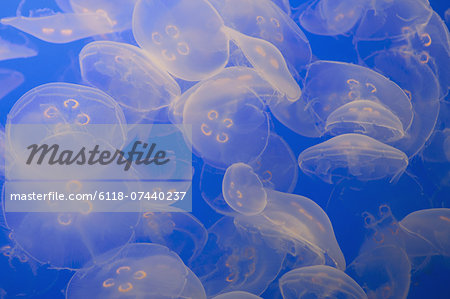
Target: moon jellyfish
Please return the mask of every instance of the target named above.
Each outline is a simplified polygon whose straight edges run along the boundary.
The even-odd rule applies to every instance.
[[[401,248],[393,246],[381,246],[373,249],[367,252],[363,252],[346,268],[346,273],[352,277],[365,291],[369,298],[400,298],[406,298],[409,292],[411,276],[411,264],[406,254]]]
[[[165,246],[176,253],[187,263],[189,263],[200,254],[207,241],[207,232],[202,223],[189,213],[173,212],[175,213],[147,212],[142,215],[140,222],[135,230],[135,238],[137,242],[148,242],[160,244]]]
[[[24,45],[16,44],[3,39],[0,36],[0,61],[13,59],[20,58],[27,58],[35,56],[38,54],[36,50],[30,48]],[[2,83],[0,86],[4,86]]]
[[[0,100],[3,98],[23,83],[25,79],[22,73],[21,73],[17,71],[6,69],[1,69],[0,67]]]
[[[265,40],[273,44],[282,54],[288,65],[289,70],[294,74],[296,71],[304,68],[310,63],[312,54],[309,42],[305,35],[294,21],[274,3],[270,0],[228,0],[224,1],[218,0],[210,1],[218,11],[224,20],[226,26],[249,36]],[[289,4],[287,0],[285,6],[289,9]]]
[[[237,229],[231,217],[224,217],[214,224],[209,230],[209,235],[207,244],[199,257],[193,261],[192,269],[198,275],[204,286],[208,297],[215,296],[222,293],[237,291],[244,291],[260,295],[277,276],[281,268],[285,254],[270,246],[260,234],[256,232],[248,232]]]
[[[262,154],[255,160],[249,163],[253,170],[259,177],[264,187],[277,190],[278,191],[290,193],[296,186],[298,178],[298,164],[295,156],[287,142],[282,138],[274,133],[270,133],[267,146]]]
[[[179,0],[175,1],[147,0],[141,0],[136,3],[133,16],[133,34],[138,44],[149,53],[152,60],[173,75],[186,81],[198,81],[216,74],[226,65],[229,55],[229,39],[223,31],[223,21],[214,8],[206,0]]]
[[[232,292],[224,293],[222,294],[214,297],[211,299],[261,299],[261,297],[257,296],[247,292],[239,291],[236,291]]]
[[[403,89],[410,99],[414,113],[414,117],[411,126],[405,130],[405,137],[390,144],[403,151],[410,157],[415,156],[422,148],[431,135],[436,124],[440,109],[439,94],[439,84],[436,77],[428,66],[414,55],[399,49],[393,49],[374,53],[371,58],[365,61],[376,70],[388,77]]]
[[[340,270],[328,266],[316,265],[317,266],[304,267],[295,269],[288,272],[281,277],[279,281],[279,286],[284,299],[305,298],[347,298],[362,299],[367,297],[362,288],[350,277]]]
[[[384,106],[400,119],[404,130],[407,130],[411,124],[413,117],[412,106],[409,99],[403,90],[396,84],[380,74],[368,68],[363,67],[347,63],[328,61],[318,61],[311,64],[305,79],[305,86],[303,90],[303,99],[307,101],[309,108],[312,109],[318,120],[322,130],[329,115],[338,108],[352,101],[359,100],[367,100],[374,101]]]
[[[267,195],[259,178],[253,171],[252,167],[243,163],[237,163],[228,167],[224,176],[222,188],[223,196],[228,205],[236,211],[244,215],[250,216],[258,214],[262,212],[266,206],[267,202]]]
[[[300,14],[299,19],[300,25],[309,32],[319,35],[328,35],[332,36],[336,35],[345,34],[351,30],[356,24],[358,22],[370,3],[369,0],[352,1],[346,0],[315,0]]]
[[[112,42],[108,41],[99,41],[90,43],[81,50],[79,57],[82,77],[88,83],[111,95],[120,105],[123,109],[128,123],[137,123],[145,120],[152,121],[167,121],[167,108],[169,104],[173,99],[181,94],[180,88],[171,76],[154,65],[142,49],[123,43]],[[166,111],[165,115],[162,111]]]
[[[331,184],[343,179],[356,179],[362,181],[379,180],[387,177],[392,182],[396,181],[403,173],[408,165],[408,157],[401,151],[367,136],[358,134],[344,134],[331,139],[307,149],[300,154],[298,159],[299,165],[302,171],[309,175],[315,176],[326,182]]]
[[[232,40],[236,43],[253,66],[257,70],[261,77],[268,81],[272,86],[287,97],[291,101],[297,101],[300,97],[302,93],[300,87],[288,69],[286,62],[281,52],[272,44],[262,39],[251,37],[243,34],[231,28],[225,28],[226,31]]]
[[[201,85],[189,98],[184,105],[183,116],[183,124],[192,125],[192,144],[194,151],[208,163],[219,168],[226,168],[233,163],[242,162],[246,163],[260,155],[266,147],[269,135],[269,122],[268,115],[263,111],[264,105],[258,94],[244,85],[237,83],[238,78],[233,80],[214,80]]]
[[[339,135],[349,133],[353,133],[364,134],[382,142],[391,142],[403,138],[405,134],[400,119],[389,110],[381,104],[374,101],[366,100],[354,100],[338,108],[329,115],[326,121],[325,130],[333,135]]]
[[[126,247],[108,263],[103,265],[94,267],[84,271],[78,271],[69,282],[66,292],[66,298],[161,298],[191,298],[206,299],[205,292],[199,280],[195,275],[182,261],[177,255],[166,247],[155,244],[131,244]],[[106,256],[112,254],[106,252]]]
[[[66,43],[92,36],[97,35],[114,32],[111,21],[105,15],[97,13],[87,13],[83,14],[71,13],[58,13],[50,16],[34,17],[26,17],[20,16],[16,17],[4,18],[0,20],[2,24],[11,26],[29,34],[44,41],[52,43]]]
[[[327,215],[318,205],[308,198],[294,194],[284,193],[266,189],[267,197],[267,206],[259,215],[253,216],[235,215],[235,222],[239,228],[249,231],[257,231],[274,247],[295,257],[295,266],[305,266],[321,264],[328,264],[341,269],[345,269],[345,260],[334,235],[334,232],[330,221]]]

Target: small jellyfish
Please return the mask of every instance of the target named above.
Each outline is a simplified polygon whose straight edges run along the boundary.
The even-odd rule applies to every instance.
[[[263,187],[263,185],[260,179],[253,171],[252,167],[243,163],[236,163],[227,168],[223,181],[222,190],[223,196],[228,205],[236,211],[244,215],[250,216],[259,214],[265,209],[267,202],[267,195]]]
[[[307,149],[300,154],[298,160],[301,170],[305,173],[309,175],[315,176],[330,184],[343,179],[353,179],[364,181],[378,180],[388,178],[392,182],[396,181],[403,173],[408,165],[408,157],[401,151],[367,136],[358,134],[344,134],[331,139]]]
[[[380,246],[368,251],[364,251],[346,268],[346,273],[356,281],[364,290],[369,298],[388,298],[392,299],[397,298],[401,299],[407,298],[410,286],[411,274],[411,264],[405,252],[401,248],[394,246]]]
[[[226,28],[225,30],[229,35],[232,40],[236,43],[243,52],[246,57],[257,71],[261,77],[268,81],[273,87],[281,93],[286,95],[289,101],[295,102],[301,97],[302,92],[299,86],[288,69],[286,62],[281,52],[271,43],[262,39],[251,37],[243,34],[231,28]]]
[[[236,291],[232,292],[224,293],[222,294],[214,297],[211,299],[262,299],[262,298],[253,294],[247,292],[239,291]]]
[[[338,108],[329,115],[326,121],[325,130],[335,136],[348,133],[355,133],[367,135],[379,141],[388,143],[403,138],[405,134],[402,123],[398,117],[380,103],[368,100],[354,100]]]
[[[294,266],[305,266],[321,264],[327,264],[340,269],[345,269],[345,260],[337,242],[334,233],[330,220],[324,211],[315,203],[311,200],[305,197],[293,194],[278,192],[270,189],[266,189],[267,197],[267,205],[263,212],[255,216],[235,215],[235,221],[236,225],[243,230],[249,231],[258,231],[269,244],[274,247],[293,256],[296,260]]]
[[[347,34],[357,23],[365,12],[370,2],[369,0],[356,1],[342,0],[317,0],[319,1],[314,1],[300,14],[299,19],[300,25],[305,29],[313,34],[335,36],[333,35]]]
[[[289,145],[284,139],[272,132],[271,131],[267,146],[262,154],[255,160],[249,163],[253,170],[259,177],[264,187],[283,192],[291,193],[297,184],[298,176],[298,165],[297,160]]]
[[[186,101],[183,112],[183,124],[192,126],[192,134],[191,141],[194,151],[208,163],[219,168],[226,168],[234,163],[241,162],[247,163],[261,154],[266,147],[269,135],[269,121],[268,116],[264,110],[264,103],[257,93],[243,84],[239,84],[239,78],[228,80],[214,80],[201,85]]]
[[[80,52],[79,57],[82,77],[87,82],[112,96],[120,105],[123,109],[128,124],[149,121],[167,121],[167,108],[170,102],[176,97],[181,95],[180,87],[170,75],[156,67],[147,56],[144,51],[137,47],[123,43],[112,42],[108,41],[98,41],[87,44]]]
[[[147,212],[142,215],[140,222],[135,229],[135,238],[137,242],[149,242],[164,245],[176,253],[188,264],[200,254],[207,241],[207,231],[201,222],[190,213],[174,212],[175,213]]]
[[[141,0],[136,3],[133,16],[133,34],[138,44],[149,53],[151,59],[163,69],[178,78],[189,81],[198,81],[218,73],[227,63],[229,56],[229,39],[223,31],[223,20],[209,2],[205,0],[164,1],[160,0]]]
[[[3,39],[0,36],[0,61],[13,59],[20,58],[27,58],[36,56],[38,54],[37,51],[33,49],[26,46],[27,45],[16,44]],[[0,84],[0,86],[5,86],[2,84]]]
[[[23,83],[25,79],[23,74],[17,71],[6,69],[0,69],[0,100],[3,98]]]
[[[1,125],[0,128],[0,180],[5,177],[5,145],[6,147],[5,140],[5,132],[3,127]]]
[[[228,217],[224,217],[214,224],[209,230],[208,241],[203,251],[198,258],[193,261],[192,265],[192,269],[198,276],[202,282],[207,294],[208,298],[227,292],[240,291],[245,291],[253,294],[260,295],[277,276],[281,269],[285,257],[284,253],[271,246],[258,232],[250,232],[238,229],[235,225],[232,218]]]
[[[305,79],[305,86],[303,90],[303,96],[302,100],[306,100],[309,109],[313,111],[323,131],[323,127],[329,115],[338,108],[352,101],[359,100],[368,100],[377,102],[383,105],[401,120],[403,130],[407,130],[411,124],[413,117],[413,112],[410,100],[402,89],[396,84],[380,74],[368,68],[347,63],[328,61],[317,61],[311,64]]]
[[[279,283],[283,299],[312,298],[334,298],[363,299],[367,297],[362,288],[350,277],[342,271],[328,266],[318,265],[299,268],[289,271],[280,278]]]
[[[52,43],[66,43],[92,36],[114,32],[112,22],[105,15],[97,13],[86,13],[82,14],[72,13],[58,13],[50,16],[32,17],[23,17],[23,16],[4,18],[0,20],[0,23],[11,26],[29,34],[44,41]]]
[[[196,275],[187,267],[177,255],[166,247],[156,244],[131,244],[126,247],[116,256],[109,252],[104,254],[112,259],[106,264],[77,272],[72,278],[67,286],[66,299],[77,298],[166,298],[170,299],[183,298],[206,298],[204,289]]]

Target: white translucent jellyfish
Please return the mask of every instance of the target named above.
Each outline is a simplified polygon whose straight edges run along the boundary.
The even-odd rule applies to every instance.
[[[178,78],[189,81],[198,81],[216,74],[226,65],[229,55],[229,39],[223,31],[224,24],[222,19],[208,1],[201,0],[164,1],[160,0],[139,0],[135,7],[133,17],[133,34],[138,44],[143,48],[160,67]]]
[[[273,87],[281,93],[286,95],[289,101],[296,101],[301,97],[302,92],[300,87],[293,77],[289,70],[285,60],[281,52],[271,43],[262,39],[251,37],[230,28],[223,29],[228,33],[230,37],[239,47],[255,69],[257,70],[261,77],[268,81]]]
[[[306,9],[302,11],[299,17],[300,25],[306,30],[314,34],[321,35],[328,35],[333,36],[348,33],[356,24],[360,19],[368,7],[370,2],[369,0],[352,1],[346,0],[315,0]]]
[[[44,41],[52,43],[66,43],[92,36],[114,32],[113,25],[108,17],[100,13],[86,13],[82,14],[74,13],[58,13],[50,16],[32,17],[23,17],[23,16],[4,18],[0,20],[0,23],[11,26],[29,34]]]
[[[411,276],[411,264],[405,252],[401,248],[394,246],[379,246],[368,251],[364,251],[346,268],[346,273],[354,279],[364,290],[369,298],[388,298],[392,299],[397,298],[401,299],[407,298],[410,286]]]
[[[335,298],[358,299],[363,299],[367,297],[362,288],[350,277],[342,271],[328,266],[319,265],[315,266],[305,267],[295,269],[288,272],[281,277],[279,281],[279,285],[283,298],[284,299],[311,298]]]
[[[410,99],[414,113],[414,117],[411,126],[405,130],[405,137],[395,142],[391,143],[391,145],[403,151],[410,157],[415,156],[422,148],[434,130],[440,109],[439,94],[439,82],[427,64],[412,53],[404,51],[400,49],[393,49],[374,53],[366,62],[373,68],[389,78],[401,87]]]
[[[236,291],[232,292],[224,293],[222,294],[214,297],[211,299],[261,299],[261,297],[257,296],[247,292],[239,291]]]
[[[253,170],[258,176],[265,187],[279,191],[289,193],[293,191],[297,183],[298,177],[298,166],[297,159],[289,146],[284,139],[272,132],[269,137],[268,144],[263,153],[255,160],[249,163]]]
[[[269,121],[268,116],[264,110],[264,103],[256,92],[244,85],[239,84],[239,78],[209,81],[203,84],[189,97],[184,106],[183,113],[183,124],[192,126],[192,134],[191,141],[194,151],[208,163],[219,168],[226,168],[233,163],[242,162],[247,163],[261,154],[266,147],[269,135]]]
[[[193,261],[192,268],[202,282],[208,297],[216,296],[222,293],[237,291],[245,291],[253,294],[260,295],[277,276],[281,269],[284,260],[285,254],[277,249],[270,246],[262,236],[257,232],[248,232],[236,228],[232,218],[228,217],[224,217],[214,224],[209,230],[209,235],[207,244],[199,257]]]
[[[393,182],[397,180],[403,173],[408,165],[408,157],[401,151],[367,136],[358,134],[345,134],[333,138],[324,142],[311,147],[302,152],[299,156],[298,160],[301,170],[305,173],[309,175],[315,176],[330,184],[344,179],[354,179],[362,181],[380,180],[386,178]]]
[[[274,247],[295,257],[295,266],[305,266],[321,264],[328,264],[343,270],[345,267],[345,260],[337,242],[334,233],[331,223],[327,215],[318,205],[308,198],[294,194],[284,193],[266,189],[267,195],[267,205],[263,212],[255,216],[235,215],[235,222],[239,228],[249,231],[257,231]]]
[[[142,215],[140,222],[135,230],[135,238],[137,242],[149,242],[163,245],[175,252],[188,264],[200,254],[206,243],[208,235],[207,231],[201,222],[190,213],[175,212],[171,213],[154,212],[147,212]]]
[[[381,1],[371,1],[369,6],[365,11],[357,28],[354,37],[356,41],[371,41],[401,38],[405,35],[404,28],[413,28],[428,23],[433,11],[428,1],[416,0],[405,0],[387,1],[383,0]]]
[[[212,0],[211,3],[218,11],[224,20],[226,26],[249,36],[262,39],[272,43],[275,47],[279,49],[287,63],[289,69],[293,74],[310,63],[312,54],[309,42],[305,35],[295,22],[283,11],[276,4],[282,4],[285,9],[290,9],[289,1],[276,1],[278,2],[287,2],[275,4],[272,0],[224,0]]]
[[[303,91],[303,98],[308,104],[308,108],[312,110],[323,130],[326,120],[330,114],[338,108],[352,101],[359,100],[367,100],[374,101],[384,106],[400,119],[404,130],[407,130],[411,124],[413,117],[413,113],[412,106],[408,97],[402,89],[396,84],[380,74],[368,68],[352,64],[339,62],[327,61],[317,61],[311,64],[305,79],[305,85]]]
[[[77,272],[72,278],[67,286],[66,299],[77,298],[165,298],[169,299],[184,298],[206,298],[204,289],[196,275],[189,269],[177,255],[166,247],[156,244],[143,244],[131,244],[125,247],[116,257],[109,252],[104,255],[113,258],[106,264]]]
[[[3,98],[23,83],[25,79],[23,74],[17,71],[6,69],[0,69],[0,100]]]
[[[38,54],[37,51],[24,45],[16,44],[3,39],[0,36],[0,61],[19,58],[27,58],[35,56]],[[0,85],[1,86],[3,86],[3,84]]]
[[[267,202],[267,196],[262,183],[256,173],[254,173],[252,167],[243,163],[236,163],[227,168],[223,181],[222,188],[223,197],[230,207],[236,211],[244,215],[250,216],[259,214],[265,209]]]
[[[349,133],[353,133],[364,134],[382,142],[392,142],[400,139],[404,137],[405,133],[400,119],[384,106],[380,103],[368,100],[354,100],[338,108],[329,115],[326,121],[324,130],[334,135],[339,135]]]
[[[119,103],[123,110],[128,124],[132,123],[160,121],[167,121],[167,108],[169,104],[176,97],[181,95],[180,87],[170,75],[156,67],[148,57],[144,51],[137,47],[127,44],[108,41],[98,41],[87,44],[80,52],[79,58],[82,77],[85,81],[110,95]]]

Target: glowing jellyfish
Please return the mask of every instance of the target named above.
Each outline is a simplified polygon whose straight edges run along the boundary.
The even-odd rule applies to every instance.
[[[271,43],[279,49],[287,63],[289,69],[293,74],[310,63],[312,54],[309,42],[304,34],[295,22],[271,0],[246,0],[242,1],[238,0],[231,0],[221,1],[215,0],[210,2],[218,11],[224,20],[225,25],[249,36],[262,39]],[[287,0],[284,8],[290,9],[289,3]]]
[[[300,25],[306,30],[314,34],[323,35],[328,35],[332,36],[341,34],[345,34],[350,31],[354,27],[368,7],[370,1],[366,0],[359,1],[339,0],[318,0],[313,2],[300,14],[299,19]]]
[[[328,266],[319,265],[315,266],[305,267],[295,269],[288,272],[281,277],[279,281],[279,286],[284,299],[305,298],[344,298],[363,299],[367,297],[362,288],[350,277],[340,270]]]
[[[400,119],[389,110],[381,104],[374,101],[366,100],[354,100],[338,108],[329,115],[326,121],[325,130],[333,135],[339,135],[349,133],[357,133],[366,135],[382,142],[390,142],[395,141],[404,137],[405,133]]]
[[[258,94],[244,85],[234,83],[240,79],[230,80],[214,80],[201,85],[189,98],[184,105],[183,116],[183,124],[192,125],[192,145],[197,154],[210,164],[220,168],[226,168],[233,163],[242,162],[246,163],[260,155],[266,147],[269,135],[269,123],[268,116],[264,111],[264,104]]]
[[[360,254],[346,269],[346,273],[352,277],[365,291],[369,298],[400,298],[406,298],[409,292],[411,276],[411,264],[406,254],[401,248],[393,246],[381,246]]]
[[[83,14],[71,13],[58,13],[50,16],[34,17],[26,17],[20,16],[16,17],[4,18],[0,20],[2,24],[11,26],[47,42],[56,43],[66,43],[92,36],[97,35],[114,32],[111,22],[105,15],[96,13],[87,13]]]
[[[222,190],[225,201],[229,204],[231,208],[244,215],[250,216],[258,214],[262,212],[266,206],[267,202],[267,195],[259,178],[253,171],[252,167],[243,163],[236,163],[227,168],[223,181]]]
[[[25,78],[23,74],[17,71],[6,69],[0,69],[0,100],[23,83]]]
[[[405,137],[390,144],[403,151],[410,157],[415,156],[422,148],[431,135],[436,124],[440,109],[439,94],[439,82],[427,64],[412,53],[406,52],[400,49],[393,49],[374,53],[366,62],[376,70],[388,77],[403,89],[410,99],[414,113],[414,117],[411,126],[405,130]]]
[[[271,133],[269,137],[268,144],[263,153],[255,160],[249,163],[253,170],[259,177],[264,187],[283,192],[291,193],[297,184],[298,174],[298,164],[295,156],[287,142],[282,138],[274,133]]]
[[[142,215],[141,220],[135,231],[135,237],[137,242],[148,242],[160,244],[165,246],[179,255],[187,264],[198,256],[204,247],[207,241],[207,231],[201,222],[190,213],[175,212],[173,213],[147,212]]]
[[[253,231],[257,231],[273,246],[284,252],[288,253],[296,258],[295,266],[305,266],[321,264],[328,264],[343,270],[345,267],[345,260],[334,235],[334,232],[330,221],[327,215],[318,205],[308,198],[294,194],[284,193],[266,189],[267,197],[267,205],[263,212],[255,216],[235,215],[235,224],[244,230]]]
[[[259,295],[264,291],[267,287],[277,276],[282,266],[285,255],[275,248],[270,246],[260,234],[256,232],[248,232],[236,228],[232,218],[228,217],[224,217],[214,224],[209,230],[209,235],[207,244],[199,257],[193,261],[192,268],[194,272],[198,275],[204,286],[208,297],[215,296],[222,293],[237,291],[244,291]]]
[[[247,292],[239,291],[236,291],[232,292],[224,293],[222,294],[214,297],[211,299],[261,299],[261,297],[257,296]]]
[[[167,121],[167,108],[170,102],[177,96],[181,94],[180,88],[171,76],[154,65],[142,49],[123,43],[112,42],[108,41],[98,41],[86,45],[80,52],[79,57],[82,76],[84,80],[90,84],[111,95],[120,105],[123,109],[128,123],[135,123],[149,121]]]
[[[152,59],[171,74],[179,78],[190,81],[197,81],[218,73],[227,64],[229,53],[228,38],[222,30],[224,25],[223,21],[214,8],[206,0],[160,1],[141,0],[136,3],[133,18],[133,33],[138,44],[149,53]]]
[[[126,247],[116,256],[111,255],[112,260],[104,265],[94,267],[85,271],[80,271],[75,274],[67,287],[66,298],[131,298],[200,298],[206,298],[204,290],[199,280],[195,275],[182,261],[177,255],[166,247],[160,245],[143,243],[141,244],[131,244]]]
[[[303,90],[303,99],[308,103],[308,107],[312,110],[316,117],[322,130],[329,115],[338,108],[352,101],[359,100],[367,100],[374,101],[384,106],[400,119],[404,130],[407,130],[411,124],[413,116],[412,106],[409,99],[403,90],[396,84],[380,74],[368,68],[346,63],[329,61],[316,61],[310,65],[305,81],[305,86]]]
[[[35,56],[38,54],[37,51],[24,45],[16,44],[3,39],[0,36],[0,61],[19,58],[27,58]],[[4,86],[2,83],[0,86]]]
[[[392,182],[396,181],[403,173],[408,165],[408,157],[401,151],[367,136],[358,134],[344,134],[331,139],[307,149],[300,154],[298,159],[301,170],[305,173],[309,175],[315,176],[330,184],[338,181],[342,179],[355,179],[363,181],[377,180],[387,178]]]

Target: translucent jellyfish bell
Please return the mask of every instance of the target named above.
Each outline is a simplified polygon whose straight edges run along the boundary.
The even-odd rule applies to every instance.
[[[261,297],[257,296],[247,292],[239,291],[236,291],[232,292],[224,293],[222,294],[214,297],[211,299],[261,299]]]
[[[329,115],[326,121],[325,130],[333,135],[339,135],[349,133],[357,133],[366,135],[382,142],[391,142],[403,138],[405,134],[402,123],[399,118],[388,109],[378,102],[367,100],[354,100],[338,108]]]
[[[27,58],[35,56],[38,54],[36,50],[26,47],[26,45],[22,45],[13,43],[3,39],[0,36],[0,61],[19,58]],[[1,86],[3,86],[3,84],[0,85]]]
[[[346,273],[352,277],[365,291],[369,298],[388,298],[392,299],[397,298],[407,298],[410,286],[411,274],[411,264],[406,254],[401,248],[393,246],[381,246],[368,251],[363,252],[346,268]]]
[[[167,121],[167,108],[169,104],[173,99],[181,94],[180,87],[169,74],[155,66],[147,56],[144,51],[137,47],[123,43],[112,42],[108,41],[98,41],[87,44],[80,52],[79,57],[82,77],[88,83],[111,95],[120,105],[123,109],[128,123],[138,123],[144,121]]]
[[[377,180],[387,178],[392,182],[399,178],[403,173],[408,165],[408,157],[401,151],[367,136],[358,134],[344,134],[331,139],[307,149],[300,154],[298,160],[301,170],[305,173],[309,175],[315,176],[330,184],[338,181],[342,179],[355,179],[363,181]]]
[[[0,181],[5,175],[5,145],[6,147],[5,140],[5,135],[4,128],[0,126]]]
[[[0,69],[0,100],[23,83],[25,79],[23,74],[17,71],[6,69]],[[1,45],[1,40],[0,43]]]
[[[327,266],[318,265],[316,266],[304,267],[295,269],[288,272],[280,278],[279,283],[283,299],[308,298],[334,298],[363,299],[367,297],[362,288],[350,277],[340,270]]]
[[[234,79],[218,80],[211,81],[201,85],[189,98],[184,105],[183,116],[183,124],[192,125],[192,147],[207,163],[219,168],[226,168],[233,163],[240,162],[246,163],[259,156],[266,147],[269,135],[269,122],[268,115],[263,111],[264,103],[256,92],[243,85],[239,84],[239,78]]]
[[[309,32],[319,35],[328,35],[332,36],[336,35],[345,34],[353,28],[362,16],[367,8],[370,2],[369,0],[352,1],[346,0],[317,0],[319,1],[314,1],[300,14],[299,19],[300,25]]]
[[[141,0],[136,3],[133,16],[133,34],[138,44],[150,55],[152,60],[173,75],[186,81],[198,81],[216,74],[226,65],[229,55],[229,39],[223,31],[224,24],[222,19],[208,1],[201,0],[164,1],[160,0]]]
[[[352,101],[359,100],[368,100],[377,102],[383,105],[401,120],[403,130],[407,130],[411,124],[413,117],[413,113],[412,106],[409,99],[403,90],[396,84],[380,74],[368,68],[347,63],[328,61],[317,61],[311,64],[305,79],[305,86],[303,90],[303,98],[308,104],[308,108],[312,110],[319,123],[321,131],[329,115],[338,108]]]
[[[105,255],[113,258],[109,263],[91,268],[85,271],[79,271],[71,278],[66,291],[66,298],[144,298],[193,298],[206,299],[205,292],[199,280],[193,272],[185,266],[180,258],[166,247],[160,245],[144,243],[140,244],[131,244],[126,247],[116,256],[106,253]]]
[[[253,171],[252,167],[243,163],[236,163],[227,168],[223,181],[222,190],[225,201],[236,211],[244,215],[250,216],[258,214],[262,212],[266,206],[267,202],[267,195],[259,178]]]

